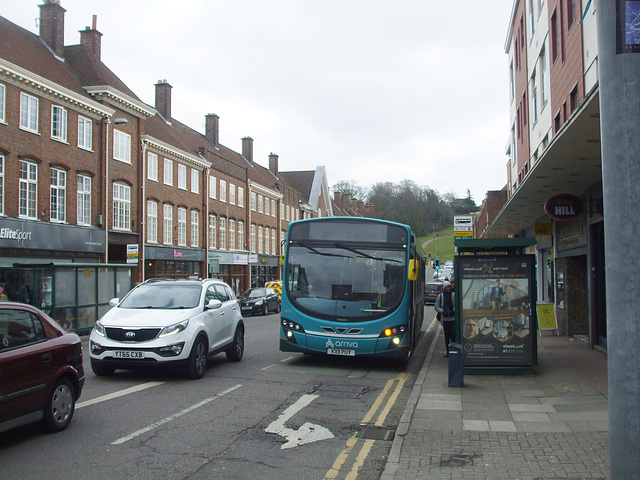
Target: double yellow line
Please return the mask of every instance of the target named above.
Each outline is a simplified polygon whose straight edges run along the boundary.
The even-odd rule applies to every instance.
[[[356,447],[359,445],[358,432],[355,432],[346,443],[345,447],[336,459],[334,463],[324,476],[325,479],[336,479],[353,453],[358,452],[351,469],[346,475],[345,480],[353,480],[357,479],[358,473],[376,440],[366,439],[361,442],[362,446],[358,451]],[[377,414],[378,416],[373,425],[376,427],[382,427],[392,407],[397,400],[401,392],[405,382],[405,373],[400,373],[396,378],[388,380],[384,388],[360,423],[363,428],[369,425]]]

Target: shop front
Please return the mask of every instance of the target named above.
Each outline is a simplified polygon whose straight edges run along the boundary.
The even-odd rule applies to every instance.
[[[245,252],[208,251],[208,277],[221,279],[232,287],[238,297],[250,286],[249,277],[249,254]]]
[[[119,264],[77,263],[22,264],[16,263],[10,268],[0,267],[0,275],[4,278],[24,278],[16,294],[9,296],[9,299],[36,306],[46,313],[66,330],[76,332],[80,334],[87,333],[92,329],[96,321],[110,309],[109,301],[114,298],[121,298],[133,288],[132,266]]]
[[[0,218],[0,266],[10,267],[15,263],[81,262],[100,262],[105,252],[105,231],[95,228],[7,218]]]
[[[110,308],[108,303],[111,298],[124,296],[132,287],[132,266],[117,264],[106,265],[100,262],[105,256],[106,235],[104,231],[96,228],[5,218],[0,220],[0,287],[7,300],[30,304],[41,309],[59,323],[66,330],[81,333],[90,331],[96,320]]]
[[[279,257],[277,256],[259,254],[251,256],[251,287],[262,287],[267,282],[281,279],[279,272]]]
[[[572,336],[580,335],[589,336],[589,304],[587,264],[587,230],[584,216],[574,220],[556,223],[555,245],[556,249],[555,268],[556,312],[560,334]]]
[[[145,256],[143,260],[145,265],[145,279],[154,278],[171,278],[175,279],[194,278],[203,278],[205,257],[205,251],[201,249],[196,249],[146,245],[144,250]]]
[[[17,301],[41,307],[44,303],[40,286],[43,278],[51,275],[41,269],[33,268],[18,268],[15,264],[51,264],[80,262],[98,264],[105,253],[105,232],[100,229],[9,218],[0,218],[0,282],[1,294],[11,301]]]

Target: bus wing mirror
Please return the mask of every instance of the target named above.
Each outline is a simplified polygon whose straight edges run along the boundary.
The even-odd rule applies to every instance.
[[[409,281],[416,281],[418,277],[418,262],[414,259],[415,260],[410,260],[409,264],[408,277]]]

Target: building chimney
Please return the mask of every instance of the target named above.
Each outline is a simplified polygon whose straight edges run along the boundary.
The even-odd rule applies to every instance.
[[[158,80],[158,83],[154,86],[156,87],[155,104],[156,109],[165,120],[165,121],[170,122],[171,120],[171,92],[172,86],[168,83],[166,79]]]
[[[102,35],[97,29],[97,15],[93,15],[93,20],[91,28],[87,26],[84,31],[80,31],[81,39],[81,44],[85,46],[98,60],[101,56],[101,39]]]
[[[253,139],[250,137],[246,137],[242,138],[242,154],[244,157],[249,163],[253,164]]]
[[[45,0],[43,4],[39,6],[40,10],[40,37],[52,50],[57,57],[64,58],[64,15],[66,11],[60,4],[60,0]]]
[[[219,142],[219,117],[215,114],[208,114],[204,117],[206,118],[205,129],[205,136],[213,145],[217,147]]]
[[[278,155],[273,153],[270,153],[269,158],[269,169],[272,174],[277,178],[278,176]]]
[[[342,206],[341,205],[341,193],[337,191],[335,192],[334,193],[334,204],[338,207]]]

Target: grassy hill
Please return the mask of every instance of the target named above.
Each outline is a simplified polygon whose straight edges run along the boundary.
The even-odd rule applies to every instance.
[[[427,236],[417,238],[418,249],[428,261],[428,253],[431,252],[431,258],[435,259],[439,253],[440,262],[443,263],[448,260],[453,260],[455,252],[454,242],[453,227],[448,228]]]

